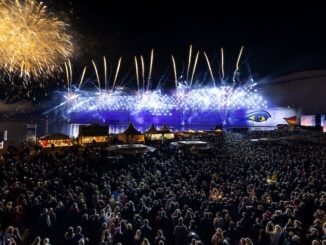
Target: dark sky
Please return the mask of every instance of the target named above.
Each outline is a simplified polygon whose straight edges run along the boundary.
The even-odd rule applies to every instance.
[[[156,75],[163,73],[170,63],[170,55],[175,54],[180,68],[182,61],[186,61],[189,45],[193,44],[195,50],[205,50],[211,58],[215,57],[214,66],[217,70],[218,50],[222,45],[225,49],[225,55],[227,70],[231,74],[238,53],[241,45],[245,45],[244,59],[248,59],[250,65],[255,75],[259,78],[309,69],[315,69],[326,68],[326,38],[325,31],[326,15],[322,4],[311,1],[258,1],[184,1],[136,0],[132,1],[110,0],[97,0],[87,1],[73,0],[69,1],[61,0],[53,0],[47,3],[54,10],[64,16],[68,17],[75,40],[76,48],[75,63],[81,66],[90,63],[90,59],[100,60],[104,54],[114,63],[121,54],[124,58],[123,69],[125,73],[132,68],[132,56],[141,54],[148,55],[151,48],[155,48],[156,53],[154,71]],[[203,56],[198,67],[205,73]]]

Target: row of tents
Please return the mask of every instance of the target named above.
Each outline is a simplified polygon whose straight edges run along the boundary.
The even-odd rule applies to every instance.
[[[118,134],[118,138],[119,142],[124,143],[130,144],[135,143],[144,143],[146,139],[147,140],[151,141],[158,140],[167,140],[174,139],[174,133],[164,124],[161,129],[157,130],[153,123],[148,130],[143,133],[142,133],[136,129],[133,123],[130,123],[127,129],[123,132]]]
[[[59,133],[46,135],[38,139],[38,144],[43,147],[58,147],[71,146],[76,143],[79,145],[83,146],[96,143],[99,144],[103,143],[104,144],[115,138],[121,143],[126,144],[141,143],[145,143],[145,140],[151,141],[160,140],[170,140],[175,138],[175,134],[165,125],[162,126],[162,128],[158,129],[152,124],[148,130],[143,133],[136,129],[133,123],[130,123],[125,131],[116,135],[109,135],[109,131],[108,126],[99,125],[95,124],[91,125],[81,125],[79,129],[79,136],[75,139],[67,135]]]

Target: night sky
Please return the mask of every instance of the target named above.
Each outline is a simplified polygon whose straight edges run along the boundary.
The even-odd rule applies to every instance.
[[[284,1],[263,1],[259,3],[251,1],[189,1],[189,3],[180,1],[122,1],[102,0],[86,1],[74,0],[70,1],[58,0],[46,4],[70,22],[72,32],[75,37],[76,52],[75,58],[81,66],[90,63],[90,59],[100,59],[104,55],[108,56],[114,63],[121,54],[125,58],[124,68],[127,72],[132,65],[132,59],[135,54],[149,55],[150,48],[155,48],[156,54],[154,71],[158,74],[163,73],[169,64],[171,54],[176,55],[180,68],[183,61],[187,61],[187,54],[190,43],[197,50],[206,50],[211,59],[215,58],[214,65],[218,65],[218,50],[222,45],[225,49],[225,56],[228,73],[231,73],[241,45],[245,45],[244,59],[248,59],[254,74],[260,78],[266,76],[275,76],[308,69],[318,69],[326,67],[325,50],[326,37],[324,27],[326,20],[324,9],[321,4],[305,1],[305,3],[284,3]]]
[[[151,47],[155,49],[155,54],[152,78],[153,89],[159,84],[166,89],[174,86],[174,81],[171,60],[172,53],[176,58],[178,73],[185,72],[188,55],[189,45],[193,43],[194,53],[198,50],[206,51],[212,63],[214,75],[218,79],[220,56],[219,48],[224,47],[225,53],[226,78],[231,82],[236,60],[241,46],[245,45],[240,68],[240,81],[247,79],[250,72],[254,79],[261,84],[268,84],[273,78],[284,75],[307,70],[326,69],[326,41],[325,28],[326,18],[325,9],[322,3],[315,1],[281,1],[277,0],[269,1],[214,1],[202,0],[198,1],[144,0],[131,1],[115,0],[43,0],[50,11],[70,25],[69,30],[73,38],[75,52],[72,59],[74,79],[74,84],[78,83],[84,66],[88,66],[83,89],[94,89],[97,85],[94,70],[91,63],[92,58],[98,64],[100,76],[103,76],[102,60],[105,55],[109,62],[109,74],[112,83],[113,70],[119,57],[123,57],[121,71],[117,83],[136,88],[134,63],[133,59],[135,55],[144,55],[147,69]],[[66,90],[65,73],[47,80],[47,86],[40,88],[38,81],[32,82],[29,86],[22,88],[19,81],[15,81],[15,86],[8,87],[6,82],[0,83],[0,98],[12,102],[24,99],[31,100],[36,103],[40,98],[48,99],[54,90]],[[207,65],[201,52],[194,80],[204,84],[210,81]],[[325,84],[321,81],[316,90],[325,91]]]
[[[157,85],[164,74],[163,87],[170,87],[174,85],[170,54],[175,55],[179,73],[186,64],[189,46],[193,44],[194,50],[206,51],[212,61],[215,75],[217,76],[220,56],[219,51],[220,47],[224,47],[227,78],[231,80],[238,53],[242,45],[246,45],[242,61],[248,60],[246,64],[242,63],[240,70],[244,79],[248,76],[248,65],[256,82],[267,84],[276,77],[306,70],[326,69],[326,42],[325,27],[326,19],[325,10],[322,3],[315,1],[210,1],[203,0],[197,1],[147,1],[143,0],[133,1],[123,1],[101,0],[87,1],[73,0],[69,1],[61,0],[49,0],[48,4],[53,10],[70,23],[72,32],[75,37],[76,52],[74,62],[80,71],[84,65],[89,65],[90,74],[86,76],[95,81],[94,73],[89,60],[94,59],[99,63],[104,54],[115,64],[121,54],[123,58],[122,74],[129,74],[124,82],[129,86],[135,86],[133,56],[142,54],[148,59],[150,48],[155,48],[155,55],[153,75],[153,82]],[[274,99],[276,104],[284,106],[301,103],[303,109],[310,113],[319,110],[325,110],[322,100],[323,96],[309,96],[325,90],[324,80],[320,79],[313,85],[314,89],[306,94],[306,98],[298,94],[288,97],[296,89],[300,91],[300,84],[292,83],[287,87],[266,87],[267,95]],[[205,83],[209,79],[207,66],[202,55],[199,62],[195,79]]]

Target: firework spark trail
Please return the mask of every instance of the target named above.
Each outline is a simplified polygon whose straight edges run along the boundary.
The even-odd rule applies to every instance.
[[[199,54],[201,52],[198,51],[196,55],[195,61],[194,64],[191,78],[190,83],[190,87],[191,89],[192,85],[194,77],[195,72],[197,65]]]
[[[190,68],[192,56],[192,46],[191,44],[189,50],[188,62],[187,69],[186,80],[188,83],[188,80]]]
[[[177,73],[176,63],[173,55],[171,56],[172,60],[173,67],[175,82],[175,87],[177,87],[178,80]]]
[[[106,58],[107,57],[103,56],[104,70],[104,79],[105,91],[107,88],[107,63]]]
[[[233,76],[233,82],[235,82],[236,73],[237,73],[239,69],[239,65],[242,54],[244,47],[243,45],[240,50],[239,55],[237,59],[236,66]]]
[[[209,69],[212,81],[213,81],[215,87],[215,81],[211,65],[208,57],[205,51],[204,54],[204,55]]]
[[[101,89],[101,85],[98,72],[96,64],[94,60],[92,60],[92,63],[95,71],[98,84],[99,88],[99,91]]]
[[[151,84],[150,85],[151,79],[152,69],[153,65],[154,51],[154,49],[151,50],[150,61],[149,72],[148,76],[147,89],[147,90],[149,89]]]
[[[65,65],[66,77],[67,82],[67,86],[68,92],[70,88],[69,87],[69,72],[68,67],[66,62],[63,64]]]
[[[224,50],[222,46],[221,51],[221,74],[222,72],[221,80],[223,83],[224,78],[225,78],[224,63]]]
[[[25,80],[32,78],[48,77],[58,72],[61,64],[71,56],[73,50],[73,46],[71,41],[72,37],[68,33],[67,29],[68,25],[56,18],[53,14],[48,12],[44,4],[33,0],[18,0],[14,1],[6,0],[0,0],[0,69],[9,76],[13,76],[18,75]]]
[[[142,73],[143,87],[143,91],[145,87],[145,68],[144,59],[142,55],[140,57],[141,59]]]
[[[87,66],[85,66],[83,70],[82,74],[78,88],[79,90],[83,82],[84,78],[87,68]]]
[[[112,87],[112,90],[114,90],[116,82],[120,69],[122,58],[123,57],[120,57],[118,63],[116,70],[116,71]]]
[[[70,79],[70,87],[71,85],[73,80],[72,77],[72,65],[70,59],[68,59],[68,63],[69,69],[70,77],[69,81]]]
[[[135,65],[136,78],[137,84],[137,88],[139,91],[139,70],[138,65],[137,56],[134,57]]]

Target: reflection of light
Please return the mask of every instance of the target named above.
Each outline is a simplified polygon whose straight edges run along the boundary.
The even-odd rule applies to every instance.
[[[69,112],[92,111],[126,111],[134,113],[138,113],[143,111],[147,111],[154,115],[171,115],[174,110],[181,111],[218,111],[244,109],[250,109],[267,108],[267,103],[259,93],[251,86],[247,86],[235,88],[228,86],[222,86],[220,87],[208,87],[197,89],[182,88],[180,87],[173,91],[165,93],[159,90],[141,92],[129,93],[122,91],[110,91],[90,92],[82,91],[70,92],[65,95],[67,101],[69,101]]]
[[[67,94],[66,92],[66,97],[68,101],[69,101],[73,100],[79,96],[79,94],[71,93],[73,92],[68,92]]]

